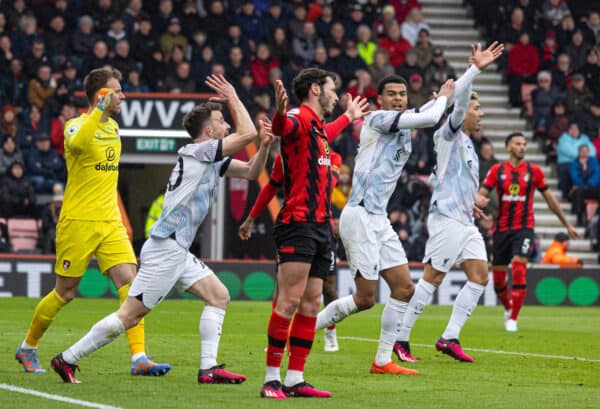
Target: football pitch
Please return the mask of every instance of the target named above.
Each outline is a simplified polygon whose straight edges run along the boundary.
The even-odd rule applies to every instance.
[[[157,361],[170,363],[173,370],[164,378],[142,378],[129,375],[130,360],[125,336],[80,362],[79,385],[64,384],[53,371],[43,374],[26,374],[14,359],[15,349],[23,338],[37,300],[21,298],[0,299],[0,408],[71,408],[92,407],[108,409],[169,408],[272,408],[276,407],[355,408],[600,408],[600,308],[524,307],[518,333],[505,333],[502,324],[501,307],[478,307],[461,334],[461,343],[476,362],[472,364],[460,363],[435,351],[433,345],[444,329],[451,311],[451,307],[429,306],[414,327],[411,341],[413,353],[420,361],[409,366],[422,371],[419,376],[369,375],[369,368],[377,346],[382,305],[350,317],[338,325],[340,352],[323,353],[323,333],[318,332],[307,367],[306,380],[318,387],[332,392],[333,398],[324,400],[293,398],[282,401],[268,401],[258,396],[264,375],[266,328],[271,305],[266,302],[233,302],[229,307],[223,330],[219,360],[228,364],[228,369],[249,376],[243,385],[197,385],[196,378],[199,362],[198,321],[203,303],[186,300],[166,300],[146,320],[147,351]],[[47,370],[52,356],[63,350],[85,333],[93,323],[117,307],[117,299],[77,299],[61,312],[40,345],[40,360]]]

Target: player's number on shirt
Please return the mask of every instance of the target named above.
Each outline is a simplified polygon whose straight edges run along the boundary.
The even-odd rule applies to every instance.
[[[183,170],[183,159],[184,158],[180,157],[178,159],[178,163],[177,178],[174,183],[173,182],[172,184],[170,179],[167,185],[167,189],[168,191],[172,191],[176,189],[181,183],[182,182]]]

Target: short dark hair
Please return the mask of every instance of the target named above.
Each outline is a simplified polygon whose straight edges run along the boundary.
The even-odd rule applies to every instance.
[[[397,75],[394,74],[387,76],[384,78],[378,83],[377,90],[378,95],[382,95],[383,92],[386,85],[392,83],[406,85],[404,86],[408,88],[408,83],[404,77]]]
[[[199,133],[207,122],[210,120],[212,111],[222,111],[222,104],[208,101],[200,104],[196,106],[184,116],[182,123],[192,140],[196,139]]]
[[[335,73],[317,68],[308,68],[303,70],[292,80],[292,85],[293,91],[297,98],[302,102],[307,98],[311,86],[316,83],[321,87],[327,82],[327,78],[331,78],[335,83]]]
[[[508,146],[508,145],[513,138],[517,137],[521,137],[525,138],[525,137],[522,132],[513,132],[506,137],[505,142],[505,147]]]
[[[84,89],[90,106],[93,102],[95,94],[102,88],[105,87],[108,81],[113,78],[119,81],[123,80],[121,72],[117,69],[113,68],[98,68],[91,71],[84,79]]]

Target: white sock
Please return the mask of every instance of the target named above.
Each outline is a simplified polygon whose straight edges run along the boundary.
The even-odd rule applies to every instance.
[[[316,329],[319,330],[330,326],[342,320],[358,310],[352,295],[347,296],[336,300],[329,304],[318,314],[317,318]]]
[[[95,324],[88,333],[68,349],[62,353],[64,360],[70,364],[76,364],[80,359],[97,350],[103,346],[111,342],[125,331],[124,326],[117,316],[116,312],[107,316]]]
[[[408,303],[390,297],[384,308],[381,318],[381,331],[378,349],[375,359],[377,365],[384,365],[391,361],[392,350],[399,333],[406,310],[407,312]]]
[[[280,368],[281,367],[275,367],[267,366],[266,369],[265,383],[272,381],[281,381]]]
[[[222,331],[222,326],[225,314],[225,310],[215,307],[209,306],[205,306],[199,322],[199,329],[201,340],[201,354],[200,369],[209,369],[217,365],[217,357],[219,344]]]
[[[27,341],[23,341],[21,344],[21,349],[37,349],[37,346],[34,346],[36,347],[30,345],[25,342]]]
[[[295,385],[304,381],[303,375],[303,371],[292,370],[288,370],[285,378],[284,385],[288,387],[291,387]]]
[[[140,352],[131,356],[132,363],[143,357],[146,357],[146,353],[144,352]]]
[[[476,307],[480,297],[483,293],[485,287],[470,281],[468,281],[459,292],[455,300],[451,317],[447,327],[442,336],[445,339],[458,339],[460,332],[466,321]]]
[[[398,334],[398,341],[408,341],[414,324],[424,309],[431,301],[436,288],[434,285],[421,278],[415,287],[415,291],[410,301],[409,300],[407,311],[403,319],[401,328]]]

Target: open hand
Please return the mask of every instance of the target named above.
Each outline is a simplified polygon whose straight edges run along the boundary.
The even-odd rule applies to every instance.
[[[476,65],[479,70],[483,70],[494,61],[499,58],[502,54],[504,49],[504,45],[494,41],[486,50],[482,50],[482,47],[480,43],[477,43],[477,47],[471,44],[472,56],[470,57],[469,62]]]
[[[261,141],[261,145],[268,145],[272,143],[275,139],[275,137],[273,133],[272,132],[271,123],[272,122],[267,119],[263,120],[259,120],[259,136]]]
[[[352,99],[350,94],[348,94],[348,101],[347,106],[345,112],[352,122],[357,120],[361,118],[366,115],[369,111],[368,112],[368,107],[369,103],[368,100],[360,96],[358,96]]]
[[[275,102],[276,110],[280,115],[284,115],[286,111],[288,99],[288,96],[282,81],[278,79],[275,84]]]
[[[210,98],[210,101],[221,102],[226,102],[236,97],[237,95],[235,89],[232,84],[227,81],[223,75],[209,75],[205,81],[205,84],[213,90],[219,96]]]
[[[450,79],[443,84],[442,85],[438,93],[438,96],[445,96],[448,100],[452,97],[454,89],[454,80]]]

